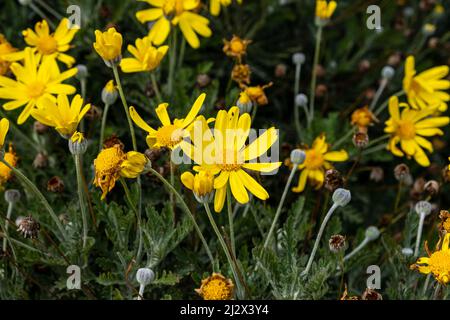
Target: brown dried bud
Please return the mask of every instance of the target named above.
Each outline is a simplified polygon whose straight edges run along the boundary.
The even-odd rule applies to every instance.
[[[347,247],[346,238],[347,237],[337,234],[339,235],[332,235],[330,239],[329,240],[329,247],[331,252],[335,253],[339,253],[345,251]]]
[[[415,180],[410,192],[410,195],[413,200],[420,200],[421,196],[424,191],[424,187],[426,183],[426,181],[424,178],[420,177]]]
[[[21,233],[22,234],[24,238],[29,238],[33,239],[37,238],[40,228],[40,224],[30,216],[29,216],[22,219],[21,220],[18,227],[17,231]]]
[[[63,181],[60,177],[56,176],[50,178],[47,183],[47,190],[51,192],[58,193],[62,193],[64,190],[65,186]]]
[[[401,62],[402,60],[401,53],[397,53],[399,52],[395,53],[390,56],[389,57],[387,63],[392,66],[398,66]]]
[[[231,77],[233,81],[237,82],[239,84],[250,84],[250,80],[251,72],[250,66],[247,64],[236,64],[233,68],[231,73]]]
[[[98,107],[94,105],[91,105],[91,107],[87,112],[84,117],[90,121],[91,121],[99,119],[102,117],[103,110]]]
[[[113,135],[104,140],[103,144],[103,148],[109,148],[115,146],[115,145],[119,145],[121,149],[124,149],[124,145],[122,141],[115,135]]]
[[[433,37],[429,39],[428,43],[428,47],[434,49],[438,47],[439,42],[439,38],[435,37]]]
[[[59,221],[64,225],[67,225],[70,221],[69,216],[67,214],[63,213],[58,216]]]
[[[206,74],[198,74],[196,80],[197,84],[199,87],[200,88],[204,88],[208,86],[211,82],[211,78]]]
[[[439,193],[440,187],[438,182],[434,180],[429,180],[424,186],[424,190],[431,196],[433,196]]]
[[[38,134],[43,134],[47,132],[49,128],[49,127],[45,125],[38,121],[35,121],[33,125],[33,127],[34,131]]]
[[[341,175],[340,172],[334,169],[330,169],[325,172],[325,188],[331,192],[333,192],[337,189],[342,187],[344,183]]]
[[[383,300],[382,295],[376,291],[372,289],[368,288],[364,291],[364,292],[361,297],[362,300]]]
[[[404,183],[408,181],[409,179],[412,184],[412,178],[411,176],[409,167],[405,164],[402,163],[402,164],[397,165],[394,169],[394,175],[397,181]]]
[[[144,153],[149,160],[153,163],[160,159],[164,150],[165,149],[159,148],[152,148],[150,149],[146,149]]]
[[[365,59],[361,61],[360,62],[358,66],[359,73],[360,72],[365,72],[369,70],[371,65],[370,61],[366,59]]]
[[[383,180],[384,178],[384,170],[380,167],[372,167],[370,175],[370,180],[377,182],[379,182]]]
[[[33,167],[37,169],[44,168],[48,166],[48,158],[43,152],[39,152],[35,157],[35,158],[33,161]]]
[[[284,64],[277,64],[275,68],[274,75],[278,78],[282,78],[286,76],[287,70],[287,66]]]
[[[321,78],[325,76],[326,74],[326,70],[322,65],[318,64],[315,69],[316,75],[319,78]]]
[[[360,131],[356,133],[355,133],[352,140],[356,148],[363,149],[368,146],[369,141],[369,137],[367,133]]]
[[[326,94],[328,90],[327,86],[323,84],[319,84],[318,86],[317,84],[316,91],[316,96],[318,97],[322,97]]]

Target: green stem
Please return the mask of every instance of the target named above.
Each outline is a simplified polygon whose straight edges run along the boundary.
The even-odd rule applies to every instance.
[[[233,213],[231,201],[231,192],[229,187],[227,187],[227,208],[229,225],[230,233],[230,240],[232,253],[235,258],[236,256],[235,239],[234,228]]]
[[[420,214],[418,230],[417,231],[416,244],[415,246],[414,257],[418,257],[421,245],[421,239],[424,221],[426,216],[427,215],[423,212],[420,213]]]
[[[162,176],[156,171],[152,168],[148,168],[149,172],[156,176],[170,191],[174,193],[184,211],[188,216],[191,220],[198,235],[200,239],[204,246],[211,263],[214,267],[214,259],[210,249],[207,242],[204,237],[199,226],[196,221],[194,216],[187,205],[183,198],[171,184]]]
[[[133,148],[134,151],[137,151],[137,146],[134,129],[132,121],[130,116],[129,111],[128,105],[124,94],[119,75],[117,67],[114,63],[112,68],[119,93],[124,109],[127,119],[131,136],[132,140]]]
[[[352,127],[345,135],[341,137],[338,141],[333,144],[333,149],[337,149],[339,147],[348,139],[353,135],[354,131],[354,130]]]
[[[437,283],[435,290],[433,294],[433,300],[438,300],[441,289],[441,284],[439,283]]]
[[[169,97],[172,97],[173,87],[173,80],[176,63],[176,53],[177,33],[175,28],[171,33],[170,37],[169,56],[169,66],[168,87],[168,93]]]
[[[83,181],[81,167],[81,158],[79,154],[75,154],[74,157],[75,165],[76,169],[78,193],[79,203],[81,212],[83,233],[82,241],[83,245],[83,249],[85,249],[87,241],[88,233],[87,214],[84,196],[83,189]]]
[[[8,227],[9,229],[9,221],[11,217],[14,206],[14,202],[12,201],[11,200],[8,204],[7,212],[6,216],[5,225],[4,229],[5,237],[3,240],[3,247],[2,245],[3,252],[6,252],[7,242],[7,238],[9,238]]]
[[[104,137],[106,123],[108,111],[109,111],[110,104],[105,104],[105,106],[103,112],[101,126],[100,136],[99,147],[99,151],[101,151],[103,147]]]
[[[55,29],[55,25],[54,24],[46,15],[41,9],[36,6],[31,2],[30,1],[29,5],[32,10],[43,19],[46,20],[49,25],[52,29]]]
[[[224,239],[217,226],[213,217],[210,209],[208,203],[204,203],[205,210],[207,214],[208,218],[219,241],[225,254],[233,274],[233,276],[235,279],[235,284],[236,282],[238,289],[238,293],[239,291],[241,295],[244,291],[241,282],[239,278],[237,268],[228,249]]]
[[[60,232],[62,236],[64,241],[67,241],[68,239],[66,232],[63,227],[58,217],[46,199],[33,182],[32,182],[18,169],[12,166],[1,157],[0,161],[10,169],[25,185],[42,203],[48,212],[55,223]]]
[[[64,18],[60,14],[49,5],[44,2],[46,1],[41,0],[37,0],[36,2],[49,12],[58,20],[62,20]]]
[[[294,165],[292,168],[291,172],[287,181],[280,201],[276,212],[270,228],[265,240],[263,248],[266,249],[270,243],[274,231],[276,226],[284,204],[285,199],[294,176],[298,167],[298,165]]]
[[[393,96],[397,96],[398,97],[404,94],[405,92],[402,90],[400,90],[392,95],[387,99],[383,102],[383,103],[374,113],[375,116],[377,116],[387,107],[389,103],[389,99]]]
[[[186,44],[186,41],[183,36],[181,39],[181,43],[179,55],[178,60],[178,68],[180,69],[182,66],[184,60]]]
[[[316,37],[315,50],[313,65],[312,72],[312,76],[310,94],[310,106],[308,124],[308,128],[310,128],[311,123],[314,118],[314,109],[315,99],[316,81],[317,77],[316,70],[318,64],[320,52],[320,47],[322,36],[322,26],[319,26],[316,33]]]
[[[301,69],[302,64],[297,62],[295,72],[294,94],[294,121],[297,133],[298,138],[301,140],[302,134],[301,126],[299,116],[299,110],[300,106],[297,106],[295,102],[296,98],[296,97],[299,93]],[[307,123],[309,118],[308,112],[306,107],[305,112]]]
[[[153,88],[153,89],[155,92],[158,102],[158,104],[163,102],[162,97],[157,83],[155,73],[153,72],[151,72],[150,75]]]

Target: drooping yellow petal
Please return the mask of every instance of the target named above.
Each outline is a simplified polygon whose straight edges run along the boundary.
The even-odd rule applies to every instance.
[[[324,155],[324,159],[328,161],[336,162],[340,162],[348,160],[349,157],[347,152],[345,150],[342,150],[338,151],[334,151],[328,152]]]
[[[168,126],[171,125],[170,117],[169,116],[167,111],[168,103],[161,103],[155,110],[159,119],[164,126]]]
[[[249,200],[248,192],[247,191],[239,178],[239,176],[236,171],[232,171],[230,172],[230,176],[229,178],[231,191],[234,197],[240,204],[244,204],[248,202]]]
[[[129,109],[130,115],[132,119],[138,127],[139,127],[145,131],[151,133],[155,133],[156,131],[147,124],[140,116],[133,106],[132,105]]]
[[[2,148],[4,146],[6,134],[8,133],[9,127],[9,120],[5,118],[2,118],[0,121],[0,148]]]
[[[218,213],[222,211],[225,202],[226,194],[226,186],[222,187],[224,188],[218,189],[216,190],[214,200],[214,211]]]
[[[269,194],[268,193],[257,181],[244,171],[239,169],[236,173],[236,174],[241,182],[245,187],[251,193],[258,198],[262,200],[265,200],[269,198]]]
[[[194,186],[194,176],[191,172],[187,171],[188,172],[184,172],[181,176],[181,180],[184,186],[189,189],[192,190],[193,190]]]

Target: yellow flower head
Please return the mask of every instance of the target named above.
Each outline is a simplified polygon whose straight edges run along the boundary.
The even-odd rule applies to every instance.
[[[208,25],[210,20],[192,11],[198,8],[200,4],[200,0],[143,0],[155,8],[143,10],[136,13],[136,17],[141,23],[145,23],[149,21],[156,21],[152,27],[148,35],[154,44],[159,45],[165,42],[170,32],[172,27],[179,26],[184,37],[192,48],[197,48],[201,45],[197,34],[206,37],[210,37],[212,33]]]
[[[333,14],[337,6],[337,5],[336,1],[333,1],[327,2],[327,0],[316,0],[316,11],[315,13],[316,17],[322,20],[328,20]]]
[[[444,79],[449,73],[449,66],[440,66],[429,69],[418,74],[415,69],[415,60],[413,56],[409,56],[406,61],[405,66],[405,75],[403,81],[403,89],[407,96],[409,105],[415,109],[424,109],[437,106],[439,111],[443,112],[447,110],[447,103],[450,99],[450,95],[442,90],[448,90],[450,87],[450,81]]]
[[[0,162],[0,188],[3,188],[4,184],[12,177],[11,169],[7,166],[4,164]],[[9,149],[4,155],[4,159],[10,166],[15,167],[16,167],[18,160],[18,158],[12,145],[10,143],[9,148]]]
[[[273,84],[271,81],[269,84],[261,86],[260,85],[256,86],[247,87],[245,88],[245,92],[250,98],[255,103],[260,106],[267,105],[268,103],[268,99],[266,95],[264,90],[272,86]]]
[[[185,119],[176,119],[172,122],[167,112],[168,104],[164,103],[160,104],[156,109],[157,115],[162,124],[162,126],[155,130],[148,125],[140,116],[137,112],[134,107],[130,107],[129,111],[132,118],[136,125],[148,133],[146,140],[149,147],[154,148],[166,147],[172,149],[178,146],[183,139],[188,133],[187,128],[195,119],[202,106],[206,96],[203,92],[196,100]]]
[[[63,18],[60,22],[54,33],[51,33],[46,19],[36,23],[34,30],[30,28],[27,29],[22,32],[25,41],[28,45],[38,57],[38,61],[40,59],[44,61],[50,58],[54,63],[54,58],[64,63],[70,69],[75,62],[75,59],[64,52],[68,51],[71,47],[70,44],[78,30],[77,28],[69,28],[70,24],[69,20],[67,18]],[[22,51],[11,55],[8,58],[14,61],[22,60],[26,53]]]
[[[101,188],[102,192],[102,200],[106,197],[107,193],[113,189],[117,180],[122,176],[128,178],[135,178],[143,172],[148,161],[145,155],[141,153],[133,151],[126,153],[125,154],[120,145],[114,145],[114,146],[107,148],[101,150],[94,162],[95,174],[94,185]]]
[[[0,149],[2,149],[5,143],[6,134],[8,133],[9,127],[9,120],[5,118],[2,118],[0,121]]]
[[[439,228],[441,231],[445,231],[446,233],[450,233],[450,215],[449,211],[445,210],[441,210],[439,216],[441,222],[439,226]]]
[[[80,143],[85,139],[83,133],[76,131],[75,131],[71,137],[72,138],[70,138],[73,143]]]
[[[234,292],[234,285],[231,279],[227,279],[222,275],[218,273],[213,273],[212,276],[202,280],[201,287],[194,290],[205,300],[231,300],[233,296]]]
[[[214,180],[215,195],[214,202],[214,208],[217,213],[222,210],[226,197],[228,184],[234,198],[242,205],[249,201],[249,192],[261,200],[265,200],[269,198],[267,191],[243,169],[259,172],[272,172],[280,166],[281,162],[258,163],[256,159],[263,155],[278,139],[278,134],[275,128],[270,128],[247,146],[246,142],[250,132],[251,118],[247,112],[239,116],[239,107],[232,107],[228,112],[224,110],[218,112],[215,122],[214,133],[210,129],[205,118],[200,115],[194,123],[190,137],[193,145],[183,141],[181,146],[185,154],[191,158],[199,166],[193,167],[197,172],[206,170],[217,176]]]
[[[56,100],[50,99],[43,99],[36,109],[32,109],[32,116],[37,120],[47,126],[53,127],[63,136],[67,138],[71,137],[76,130],[79,123],[83,117],[91,107],[90,103],[83,107],[83,100],[79,94],[75,95],[70,104],[67,95],[63,94],[59,94]]]
[[[201,202],[204,200],[209,201],[209,196],[213,193],[214,189],[214,176],[208,171],[201,171],[194,175],[190,172],[184,172],[181,176],[181,180],[184,186],[193,192],[197,199]]]
[[[351,124],[356,126],[361,129],[367,128],[369,126],[373,124],[373,122],[376,122],[377,120],[374,114],[369,110],[368,106],[365,106],[354,111],[351,116]]]
[[[232,39],[228,41],[229,40],[223,39],[224,44],[223,51],[226,55],[231,57],[236,58],[240,61],[243,55],[246,55],[247,48],[248,46],[251,42],[251,40],[249,40],[241,39],[239,36],[233,35]]]
[[[292,188],[292,192],[302,192],[305,188],[307,180],[317,189],[321,188],[323,186],[325,175],[325,171],[332,168],[331,162],[342,162],[348,160],[348,154],[345,150],[335,151],[328,151],[329,147],[326,141],[326,136],[322,134],[314,140],[312,148],[304,150],[306,156],[304,162],[297,167],[301,172],[297,187]]]
[[[66,84],[62,84],[61,82],[73,76],[77,73],[77,69],[73,68],[61,73],[57,67],[55,68],[50,59],[44,60],[39,66],[39,57],[34,55],[31,48],[26,48],[23,65],[15,62],[9,67],[15,76],[16,80],[11,79],[0,75],[0,98],[13,101],[3,104],[3,108],[8,111],[16,109],[25,105],[25,107],[18,118],[17,123],[22,124],[27,120],[36,105],[40,105],[44,99],[55,100],[54,94],[73,94],[77,90],[73,86]]]
[[[99,30],[95,31],[96,40],[93,45],[98,54],[106,61],[111,62],[115,62],[121,58],[121,52],[123,39],[121,34],[117,32],[115,28],[111,26],[106,32],[102,32]]]
[[[10,59],[7,58],[13,53],[17,51],[17,49],[12,46],[7,40],[2,33],[1,35],[0,33],[0,75],[4,75],[8,72],[10,64],[11,64]]]
[[[120,64],[122,71],[127,73],[136,72],[151,71],[158,67],[166,54],[168,50],[168,46],[162,46],[158,48],[153,47],[151,41],[149,37],[145,37],[141,39],[136,39],[135,46],[129,45],[128,50],[135,58],[124,58]]]
[[[235,64],[235,65],[232,70],[231,76],[232,80],[233,80],[239,84],[248,84],[250,83],[250,79],[251,71],[250,66],[247,64]]]
[[[433,147],[431,143],[424,138],[436,135],[443,135],[443,131],[437,127],[446,126],[449,122],[449,117],[440,117],[430,116],[437,110],[434,108],[428,108],[420,110],[411,109],[406,103],[399,103],[397,96],[392,96],[389,101],[389,108],[390,118],[386,122],[385,132],[391,134],[387,149],[391,151],[395,156],[402,157],[406,155],[409,158],[413,157],[422,166],[429,166],[430,162],[422,147],[433,153]],[[401,151],[396,145],[400,143]],[[401,114],[399,106],[403,107]]]
[[[441,250],[436,251],[428,257],[422,257],[417,260],[416,263],[410,266],[411,269],[416,270],[424,274],[429,274],[431,273],[438,282],[445,285],[450,281],[450,251],[449,249],[450,235],[448,232],[444,238],[442,245]]]

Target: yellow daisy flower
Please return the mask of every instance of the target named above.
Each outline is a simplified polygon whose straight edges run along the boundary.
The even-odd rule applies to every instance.
[[[190,172],[184,172],[181,176],[181,181],[185,187],[192,191],[199,202],[205,202],[203,201],[209,202],[210,195],[212,195],[214,188],[214,176],[210,171],[205,170],[198,173],[194,175]]]
[[[351,124],[358,127],[361,131],[367,131],[367,127],[371,125],[375,122],[377,122],[377,119],[375,115],[369,110],[368,106],[364,106],[364,107],[357,109],[352,113],[351,118]]]
[[[292,191],[298,193],[304,191],[307,180],[317,189],[321,188],[324,182],[325,175],[325,171],[332,168],[331,162],[342,162],[348,160],[348,154],[345,150],[335,151],[328,151],[329,147],[327,143],[325,134],[322,134],[314,140],[312,148],[304,150],[306,156],[305,160],[302,164],[298,165],[298,169],[301,171],[297,187],[292,188]]]
[[[227,7],[232,4],[232,0],[210,0],[210,12],[213,16],[217,16],[219,15],[221,10],[221,6],[226,7]],[[242,0],[237,0],[238,5],[239,4],[242,4]]]
[[[166,147],[172,149],[176,148],[182,140],[188,133],[186,129],[195,119],[202,106],[206,96],[204,93],[197,98],[185,119],[175,119],[171,121],[167,111],[168,105],[167,103],[160,104],[155,110],[158,117],[162,124],[162,126],[155,130],[146,123],[137,112],[133,106],[129,108],[131,118],[135,123],[139,127],[148,133],[146,140],[147,143],[150,148],[155,148]]]
[[[431,106],[433,107],[437,105],[440,112],[443,112],[447,110],[447,103],[450,99],[450,95],[442,90],[446,90],[450,88],[450,81],[443,79],[449,74],[449,67],[444,65],[432,68],[418,74],[415,69],[415,60],[413,56],[409,56],[406,60],[405,67],[405,75],[403,81],[403,89],[407,96],[409,105],[415,109],[424,109]]]
[[[101,199],[103,200],[106,196],[114,187],[116,182],[121,176],[127,178],[136,178],[143,172],[148,161],[145,155],[138,152],[132,151],[125,153],[120,145],[115,145],[108,148],[102,149],[94,161],[95,177],[93,182],[95,186],[100,187],[102,191]]]
[[[149,36],[153,43],[157,45],[164,43],[173,27],[179,26],[184,37],[192,48],[197,48],[201,45],[197,34],[206,37],[210,37],[212,33],[208,25],[210,20],[192,11],[198,8],[200,4],[200,0],[143,0],[155,8],[143,10],[136,13],[136,17],[141,23],[145,23],[149,21],[156,21],[149,32]]]
[[[416,263],[410,266],[411,269],[416,270],[424,274],[429,274],[431,273],[438,282],[445,285],[450,281],[450,251],[449,247],[450,239],[450,235],[448,232],[444,238],[441,249],[436,251],[427,257],[422,257],[417,260]]]
[[[5,142],[6,134],[8,133],[9,127],[9,120],[5,118],[2,118],[0,121],[0,149],[4,149],[3,148]]]
[[[67,138],[71,137],[76,130],[79,123],[83,117],[89,110],[92,105],[88,104],[83,107],[83,100],[79,94],[75,95],[70,103],[66,94],[61,94],[57,96],[57,100],[43,99],[41,103],[37,108],[33,109],[31,113],[34,118],[46,126],[53,127],[63,136]]]
[[[11,169],[7,166],[1,162],[0,163],[0,188],[3,188],[4,184],[12,177]],[[4,153],[4,159],[7,163],[13,167],[16,167],[18,160],[18,158],[13,147],[12,146],[10,143],[8,151]]]
[[[431,116],[436,110],[436,108],[430,108],[419,110],[412,109],[405,103],[399,103],[397,96],[392,96],[389,101],[389,108],[390,118],[386,122],[386,127],[384,131],[391,134],[387,149],[391,151],[395,156],[402,157],[406,155],[409,158],[413,157],[422,166],[429,166],[430,162],[422,147],[433,153],[433,147],[431,143],[423,137],[428,137],[436,135],[443,135],[443,131],[437,128],[449,124],[449,117],[437,117]],[[400,114],[399,106],[404,108]],[[396,145],[400,143],[401,151]]]
[[[55,100],[54,94],[73,94],[77,90],[73,86],[66,84],[62,84],[61,82],[73,76],[77,73],[77,69],[73,68],[60,73],[58,68],[53,68],[51,60],[47,59],[39,65],[39,57],[34,55],[31,48],[26,48],[23,65],[16,62],[9,67],[17,79],[14,80],[0,75],[0,98],[12,101],[3,104],[3,108],[8,111],[13,110],[25,105],[25,107],[18,118],[17,123],[22,124],[27,120],[33,108],[38,105],[46,98],[51,100]]]
[[[201,287],[194,290],[205,300],[231,300],[233,296],[234,290],[234,285],[231,279],[228,279],[219,273],[213,273],[212,276],[202,280]]]
[[[64,53],[71,48],[70,44],[78,30],[75,28],[69,29],[70,22],[67,18],[63,18],[60,22],[54,33],[51,33],[46,19],[36,23],[34,30],[30,28],[27,29],[22,32],[25,41],[37,56],[38,60],[44,61],[50,58],[54,63],[54,58],[62,62],[70,69],[75,62],[75,59]],[[21,51],[8,56],[13,61],[22,60],[25,55],[25,51]]]
[[[330,1],[329,3],[325,0],[316,0],[316,9],[315,16],[320,19],[324,20],[328,20],[333,14],[337,6],[337,2],[335,1]]]
[[[151,71],[158,67],[166,54],[169,46],[162,46],[158,48],[153,47],[151,41],[149,37],[145,37],[141,39],[136,39],[135,46],[129,45],[127,49],[135,58],[123,58],[120,64],[122,71],[127,73],[136,72]]]
[[[246,55],[247,48],[248,46],[251,42],[251,40],[242,39],[238,36],[234,35],[233,36],[230,40],[223,39],[224,45],[223,49],[222,49],[225,54],[230,57],[236,58],[240,61],[243,55]]]
[[[12,46],[7,40],[2,33],[1,35],[0,33],[0,75],[5,75],[8,71],[11,63],[9,59],[7,59],[8,56],[13,53],[17,51],[17,49]]]
[[[266,163],[259,163],[255,160],[265,153],[278,139],[277,130],[273,126],[248,145],[245,144],[250,132],[251,118],[249,114],[245,113],[239,116],[239,107],[232,107],[228,112],[224,110],[219,111],[215,122],[214,135],[211,131],[205,118],[200,116],[191,128],[191,139],[193,145],[185,141],[181,143],[182,150],[198,165],[193,170],[200,171],[206,170],[217,176],[214,181],[215,194],[214,205],[215,212],[221,212],[226,198],[227,188],[229,184],[233,196],[241,205],[249,202],[249,192],[261,200],[265,200],[269,198],[267,191],[243,169],[262,172],[272,172],[280,166],[282,162]]]
[[[262,86],[261,85],[255,86],[250,86],[250,87],[243,85],[245,89],[245,93],[249,96],[251,100],[257,104],[259,106],[267,105],[269,103],[267,97],[265,93],[265,89],[269,88],[274,84],[271,82],[267,84]]]
[[[99,30],[95,30],[95,34],[96,40],[93,44],[93,46],[97,53],[103,58],[105,62],[114,63],[118,62],[121,58],[121,52],[123,40],[121,34],[117,32],[115,28],[111,27],[106,32],[102,32]]]

